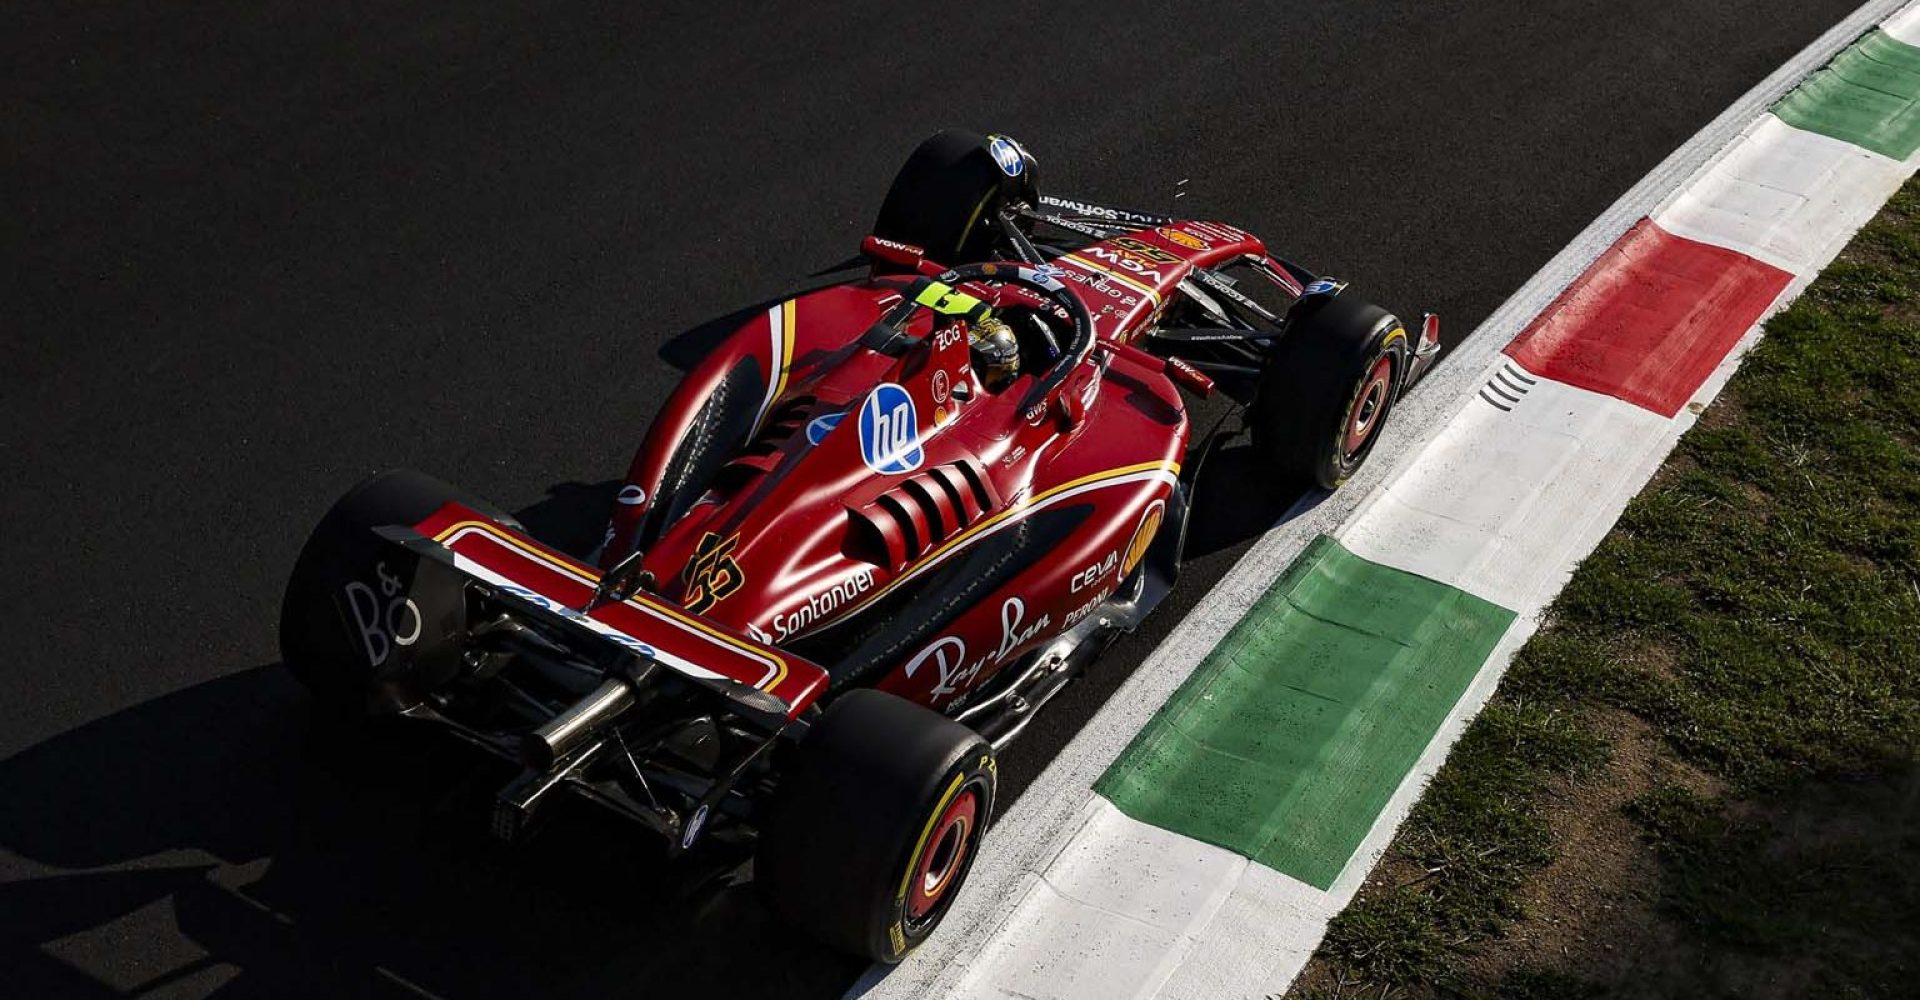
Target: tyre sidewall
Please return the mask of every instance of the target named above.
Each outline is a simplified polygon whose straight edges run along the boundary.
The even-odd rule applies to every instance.
[[[373,532],[378,526],[415,524],[449,502],[458,502],[497,520],[512,521],[501,511],[433,478],[410,470],[394,470],[365,479],[337,501],[312,531],[295,562],[283,597],[279,635],[283,663],[327,714],[350,716],[408,699],[401,689],[385,683],[405,664],[412,674],[443,671],[449,641],[465,632],[465,607],[457,580],[383,540]]]
[[[1008,196],[1009,179],[994,162],[987,137],[958,129],[941,132],[923,142],[907,159],[889,189],[872,230],[876,236],[921,247],[931,259],[955,266],[983,259],[991,239],[981,220],[991,218]]]
[[[892,901],[887,911],[883,938],[886,954],[881,961],[898,962],[938,927],[966,879],[975,860],[986,817],[990,815],[997,773],[993,754],[984,747],[967,749],[936,786],[942,793],[927,810],[919,833],[895,866],[899,876],[894,884]],[[925,855],[938,847],[930,834],[953,800],[970,793],[979,797],[980,820],[968,832],[968,842],[946,889],[932,910],[917,920],[910,919],[908,904],[912,879]]]
[[[1380,434],[1396,402],[1399,388],[1405,378],[1408,356],[1408,338],[1403,325],[1396,319],[1389,317],[1369,333],[1368,347],[1346,393],[1339,424],[1334,430],[1327,454],[1327,472],[1333,488],[1341,485],[1363,464],[1379,440]],[[1370,434],[1359,448],[1349,455],[1345,448],[1347,431],[1355,409],[1361,403],[1361,395],[1370,383],[1372,374],[1382,358],[1391,358],[1392,368],[1388,385],[1379,409],[1372,418]]]
[[[973,732],[921,706],[868,688],[841,694],[783,767],[780,783],[763,819],[755,878],[772,909],[834,948],[881,962],[896,963],[937,928],[970,871],[981,833],[991,818],[998,772],[991,748]],[[931,830],[953,798],[970,791],[979,796],[978,815],[965,854],[934,910],[918,922],[907,920],[907,882],[929,849]]]
[[[1377,441],[1407,373],[1408,341],[1404,327],[1394,315],[1360,300],[1341,297],[1318,297],[1297,303],[1288,318],[1286,331],[1265,363],[1259,393],[1247,415],[1255,447],[1288,485],[1335,489],[1363,464]],[[1350,417],[1381,358],[1390,356],[1393,368],[1386,394],[1366,441],[1350,455],[1344,449]]]

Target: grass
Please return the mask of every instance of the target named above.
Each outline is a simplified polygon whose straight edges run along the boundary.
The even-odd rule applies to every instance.
[[[1767,336],[1597,551],[1582,565],[1404,826],[1374,879],[1337,921],[1295,993],[1301,997],[1913,996],[1920,992],[1920,509],[1920,185],[1909,183],[1800,300],[1768,323]]]

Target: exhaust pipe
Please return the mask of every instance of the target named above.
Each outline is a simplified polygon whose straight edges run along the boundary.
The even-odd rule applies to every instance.
[[[521,757],[526,766],[538,772],[548,772],[561,759],[584,743],[602,726],[632,706],[635,700],[635,683],[624,677],[609,677],[595,691],[578,701],[537,729],[521,738]]]

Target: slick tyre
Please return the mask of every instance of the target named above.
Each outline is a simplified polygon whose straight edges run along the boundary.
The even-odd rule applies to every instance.
[[[996,233],[992,220],[1005,191],[1006,176],[996,164],[985,137],[963,130],[944,130],[917,146],[898,172],[884,200],[873,227],[873,235],[923,248],[930,259],[949,265],[976,263],[991,256]]]
[[[787,762],[761,828],[755,879],[773,910],[836,949],[882,963],[897,963],[939,925],[969,872],[994,803],[997,775],[993,750],[976,733],[924,707],[873,689],[859,689],[840,696],[811,728]]]
[[[459,586],[416,586],[414,560],[373,533],[376,527],[417,523],[450,501],[457,501],[515,530],[522,530],[511,516],[432,477],[410,470],[393,470],[362,481],[335,503],[313,530],[297,558],[284,593],[279,631],[282,662],[328,715],[352,716],[366,713],[374,702],[376,673],[403,650],[416,661],[462,629],[464,610]]]
[[[1373,449],[1409,369],[1409,339],[1399,319],[1381,308],[1344,295],[1312,296],[1295,305],[1278,345],[1265,362],[1256,399],[1247,416],[1255,448],[1287,485],[1336,489],[1358,470]]]

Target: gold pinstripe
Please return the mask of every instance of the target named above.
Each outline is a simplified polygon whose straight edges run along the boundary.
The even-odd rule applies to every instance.
[[[790,672],[785,658],[770,649],[751,645],[716,629],[663,603],[643,603],[632,597],[620,603],[640,610],[662,614],[734,648],[758,657],[771,659],[775,666],[774,676],[758,685],[763,690],[771,690],[787,677]],[[465,520],[454,523],[434,536],[433,540],[444,547],[448,538],[464,529],[473,528],[522,552],[537,561],[563,572],[587,578],[597,584],[602,575],[593,569],[558,560],[539,548],[530,545],[491,522],[475,520]]]
[[[775,404],[787,389],[792,364],[797,300],[786,300],[779,308],[781,323],[781,340],[776,370],[773,374],[771,389],[756,419],[753,434],[757,434]]]
[[[1081,256],[1076,253],[1066,255],[1063,259],[1071,261],[1074,265],[1086,267],[1114,279],[1147,296],[1157,305],[1160,301],[1160,293],[1155,289],[1130,276],[1090,259]]]

